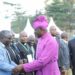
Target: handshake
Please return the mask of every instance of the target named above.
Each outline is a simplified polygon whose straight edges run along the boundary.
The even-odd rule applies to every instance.
[[[18,65],[12,70],[13,74],[16,74],[22,71],[23,71],[23,64],[19,64],[21,65]]]
[[[24,59],[19,61],[20,64],[18,65],[12,70],[13,74],[16,74],[23,71],[23,64],[27,63],[27,59]]]

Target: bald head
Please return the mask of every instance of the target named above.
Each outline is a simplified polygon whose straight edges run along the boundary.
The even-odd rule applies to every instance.
[[[28,37],[26,32],[22,31],[19,36],[20,40],[20,41],[24,43],[28,41]]]
[[[65,32],[64,32],[61,34],[61,38],[67,41],[68,39],[68,34]]]
[[[24,31],[23,30],[20,34],[20,36],[27,36],[27,33]]]
[[[31,34],[28,38],[28,42],[35,42],[35,37],[32,35]]]
[[[27,38],[30,40],[34,40],[36,38],[32,35],[31,35]]]
[[[51,26],[49,30],[52,36],[56,36],[57,35],[57,31],[55,26]]]

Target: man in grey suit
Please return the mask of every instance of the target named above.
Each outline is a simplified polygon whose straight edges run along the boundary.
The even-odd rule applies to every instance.
[[[63,75],[70,75],[71,74],[70,71],[70,57],[68,44],[68,34],[65,32],[64,31],[61,35],[61,46],[62,44],[61,48],[63,57],[63,69],[65,70],[65,74]]]

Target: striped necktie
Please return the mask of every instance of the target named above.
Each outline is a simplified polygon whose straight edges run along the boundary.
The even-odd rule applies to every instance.
[[[9,63],[11,63],[11,60],[9,52],[6,50],[7,58],[8,56]]]

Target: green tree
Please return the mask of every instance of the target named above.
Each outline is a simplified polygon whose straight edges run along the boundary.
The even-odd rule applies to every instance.
[[[39,12],[36,11],[36,14],[33,16],[29,16],[29,19],[32,26],[33,21],[37,16],[41,15],[45,15],[46,14],[42,14],[39,10]]]
[[[53,17],[56,24],[61,28],[67,29],[70,28],[69,22],[70,24],[69,20],[70,21],[71,14],[70,9],[71,6],[70,3],[64,2],[60,2],[60,0],[54,0],[54,3],[50,4],[52,5],[47,5],[46,8],[46,15],[49,17]]]
[[[16,16],[15,21],[14,19],[11,23],[11,29],[16,33],[18,33],[22,31],[22,29],[23,31],[25,27],[27,22],[27,17],[22,15],[24,14],[22,13],[16,12]]]
[[[25,27],[27,22],[27,16],[25,16],[25,11],[22,11],[21,5],[16,3],[16,4],[5,1],[3,3],[11,7],[11,8],[15,8],[14,9],[13,13],[15,13],[10,15],[14,16],[14,20],[13,18],[11,24],[11,28],[15,33],[19,33],[23,30],[24,30]],[[7,14],[5,17],[6,18],[8,18]],[[9,10],[9,9],[8,8],[8,10]]]
[[[70,15],[69,20],[70,30],[73,29],[74,31],[75,27],[75,0],[65,0],[63,1],[70,4],[70,9],[69,7],[70,13],[69,12]]]

